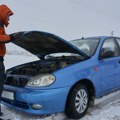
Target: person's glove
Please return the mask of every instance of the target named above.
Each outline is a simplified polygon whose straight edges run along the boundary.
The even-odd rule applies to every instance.
[[[10,41],[14,41],[15,39],[14,35],[12,34],[8,35],[10,36]]]

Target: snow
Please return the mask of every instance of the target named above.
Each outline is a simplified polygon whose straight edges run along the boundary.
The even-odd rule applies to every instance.
[[[94,107],[89,109],[87,113],[81,120],[120,120],[120,90],[118,91],[103,97],[100,99],[96,99],[95,101],[95,105]],[[2,110],[4,113],[4,117],[2,118],[10,118],[12,120],[71,120],[63,113],[59,113],[48,116],[37,116],[24,113],[15,110],[7,107],[3,105],[2,106]],[[7,69],[16,65],[17,65],[31,61],[39,59],[33,56],[29,56],[13,55],[6,55],[5,57],[5,61],[4,61],[6,69]]]

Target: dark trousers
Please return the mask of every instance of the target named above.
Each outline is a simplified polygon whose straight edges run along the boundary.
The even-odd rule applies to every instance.
[[[1,111],[1,97],[3,90],[4,81],[5,77],[5,69],[3,61],[0,61],[0,113]]]

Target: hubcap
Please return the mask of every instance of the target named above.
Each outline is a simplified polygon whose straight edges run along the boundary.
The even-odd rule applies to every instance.
[[[88,96],[85,90],[84,89],[80,89],[77,93],[76,95],[75,102],[75,107],[78,113],[83,113],[85,110],[87,106],[88,102]]]

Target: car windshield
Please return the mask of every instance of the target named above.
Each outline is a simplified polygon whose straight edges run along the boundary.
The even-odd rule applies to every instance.
[[[86,39],[79,39],[70,41],[70,43],[71,43],[82,51],[90,57],[93,56],[94,52],[95,53],[97,46],[99,42],[99,38],[88,38]]]

